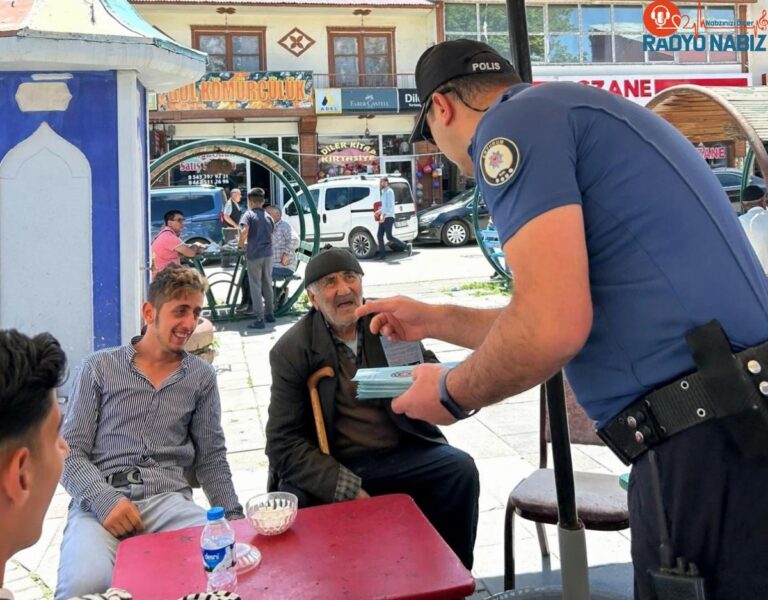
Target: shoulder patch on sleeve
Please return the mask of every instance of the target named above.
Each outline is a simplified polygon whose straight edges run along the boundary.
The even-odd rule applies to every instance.
[[[511,180],[517,171],[520,160],[520,154],[517,145],[509,139],[501,137],[496,137],[487,142],[481,153],[480,160],[481,169],[483,177],[488,184],[492,186],[500,186]]]

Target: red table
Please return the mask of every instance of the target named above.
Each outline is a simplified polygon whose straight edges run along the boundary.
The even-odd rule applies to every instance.
[[[396,494],[299,510],[293,526],[282,535],[271,537],[257,535],[247,520],[233,522],[237,540],[254,544],[263,553],[260,566],[239,576],[238,592],[244,600],[269,599],[367,600],[376,598],[399,599],[454,599],[473,594],[474,579],[427,520],[409,496]],[[135,600],[173,600],[185,594],[205,591],[206,583],[200,548],[201,526],[177,531],[136,536],[121,542],[118,548],[112,585],[129,590]]]

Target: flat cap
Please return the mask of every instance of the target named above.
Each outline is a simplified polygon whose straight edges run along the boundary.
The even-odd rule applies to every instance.
[[[306,268],[305,277],[305,285],[308,286],[329,274],[340,271],[351,271],[364,275],[363,271],[357,259],[348,249],[332,247],[322,250],[309,261]]]

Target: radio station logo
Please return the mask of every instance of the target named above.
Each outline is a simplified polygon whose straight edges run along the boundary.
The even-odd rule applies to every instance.
[[[643,34],[643,50],[657,52],[689,51],[734,52],[738,51],[761,52],[768,51],[768,12],[765,8],[756,20],[726,19],[714,19],[705,17],[701,2],[699,2],[695,15],[684,13],[672,0],[655,0],[645,8],[643,15],[644,26],[648,33]]]

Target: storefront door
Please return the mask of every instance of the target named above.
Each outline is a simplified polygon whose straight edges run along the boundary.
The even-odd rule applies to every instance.
[[[414,159],[404,159],[401,157],[383,157],[383,173],[404,177],[410,184],[413,191],[415,184],[413,176],[414,172]]]

